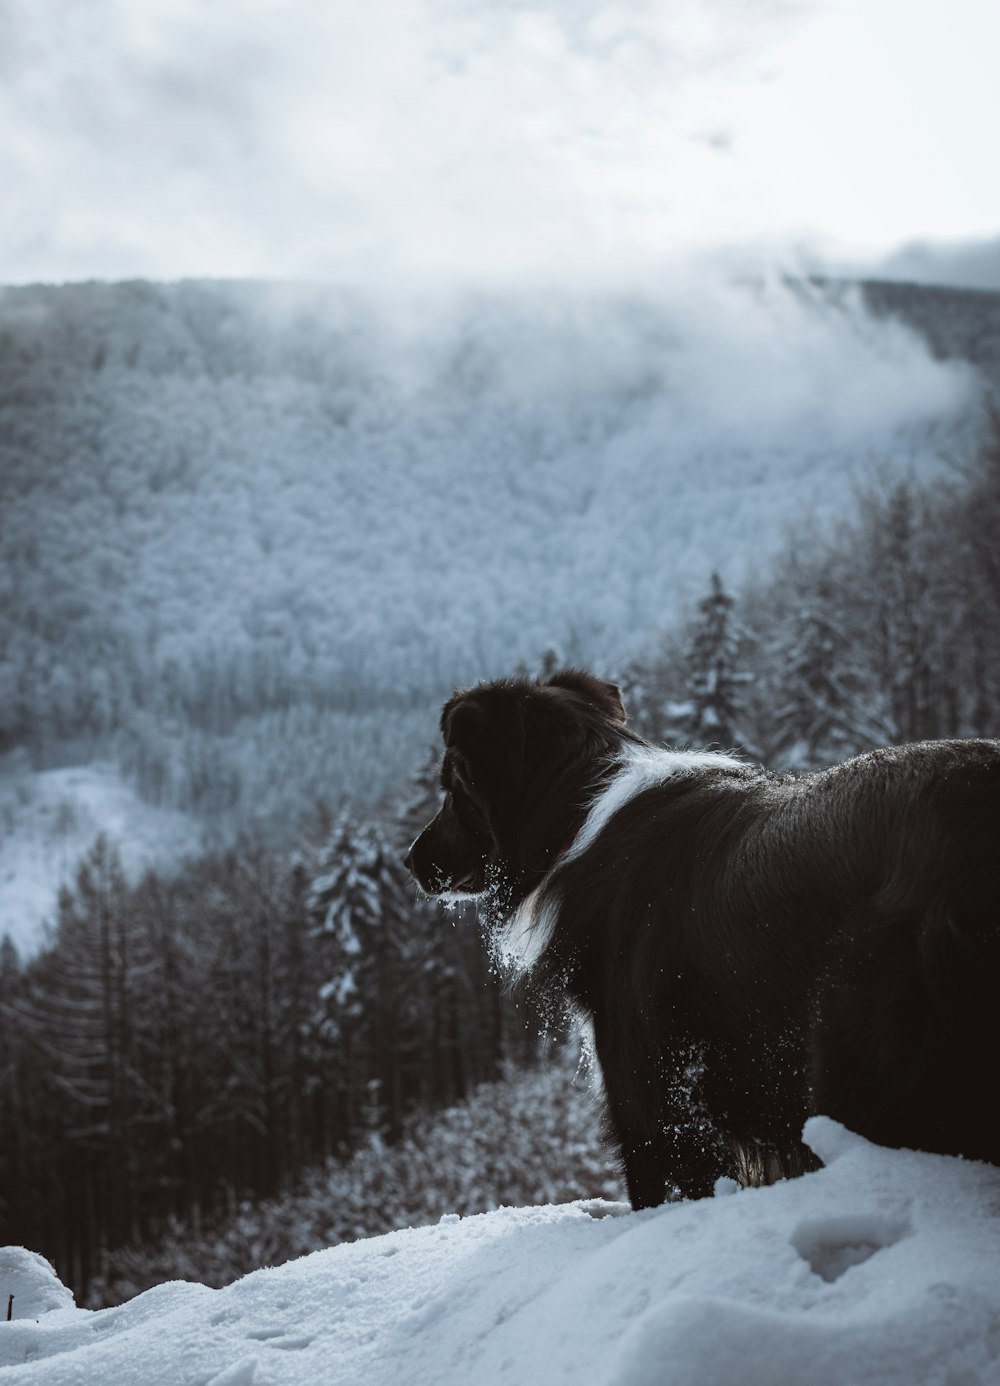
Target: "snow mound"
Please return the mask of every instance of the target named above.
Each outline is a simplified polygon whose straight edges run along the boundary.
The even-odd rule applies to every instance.
[[[812,1175],[770,1187],[633,1214],[621,1205],[594,1202],[498,1211],[340,1246],[249,1276],[218,1292],[179,1282],[161,1286],[120,1307],[94,1312],[57,1307],[36,1322],[14,1322],[0,1331],[0,1363],[10,1386],[63,1386],[89,1380],[112,1386],[278,1386],[361,1386],[493,1386],[500,1383],[594,1383],[598,1386],[835,1386],[883,1383],[989,1386],[1000,1382],[1000,1169],[960,1160],[874,1147],[825,1119],[809,1122],[808,1139],[831,1163]]]
[[[49,1311],[74,1307],[74,1298],[70,1290],[60,1282],[52,1265],[42,1255],[17,1247],[1,1247],[0,1252],[0,1318],[35,1319]]]

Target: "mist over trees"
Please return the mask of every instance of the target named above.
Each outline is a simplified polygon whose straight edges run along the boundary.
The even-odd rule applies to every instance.
[[[824,529],[806,525],[794,531],[767,571],[733,595],[716,573],[682,629],[668,631],[652,654],[628,667],[624,676],[636,723],[653,739],[741,748],[777,768],[818,766],[876,746],[937,737],[1000,735],[1000,413],[988,407],[978,448],[933,483],[891,476],[858,496],[854,515]]]
[[[963,435],[973,359],[985,373],[1000,369],[1000,297],[883,287],[870,313],[857,292],[805,284],[655,297],[553,295],[416,304],[393,315],[362,297],[311,286],[131,283],[0,289],[0,750],[23,747],[37,766],[112,759],[148,801],[196,814],[224,842],[241,829],[292,825],[319,800],[373,807],[420,755],[428,715],[454,684],[501,673],[551,643],[608,674],[642,653],[715,567],[730,587],[807,505],[826,513],[843,504],[851,473],[882,453],[922,478],[939,468],[939,451]],[[900,319],[918,320],[938,359]]]

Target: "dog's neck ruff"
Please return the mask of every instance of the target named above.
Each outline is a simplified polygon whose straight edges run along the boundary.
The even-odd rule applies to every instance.
[[[580,856],[624,806],[639,794],[678,775],[693,771],[716,768],[741,768],[745,762],[718,752],[676,751],[654,746],[626,743],[616,761],[617,766],[610,780],[595,798],[572,839],[558,855],[543,880],[519,905],[501,931],[497,943],[497,953],[504,966],[516,974],[525,974],[534,967],[548,946],[558,921],[560,903],[557,884],[552,890],[554,873]]]
[[[706,751],[678,751],[640,744],[627,744],[622,749],[617,770],[605,788],[594,800],[580,830],[568,850],[560,857],[559,864],[565,864],[584,852],[616,813],[627,803],[641,793],[688,771],[717,768],[741,768],[743,762],[721,753]]]

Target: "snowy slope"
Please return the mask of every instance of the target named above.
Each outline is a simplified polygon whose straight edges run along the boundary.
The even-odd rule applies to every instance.
[[[65,884],[72,884],[79,861],[102,832],[120,849],[126,874],[135,878],[145,867],[169,865],[199,849],[201,831],[195,821],[185,814],[145,803],[110,766],[101,764],[31,772],[20,758],[9,757],[0,763],[0,938],[7,933],[23,955],[34,953],[43,942],[42,923],[54,920],[58,890]]]
[[[499,1211],[345,1245],[250,1275],[221,1291],[178,1282],[158,1287],[119,1307],[92,1313],[65,1306],[68,1293],[28,1252],[0,1252],[0,1297],[14,1293],[15,1322],[0,1326],[0,1367],[9,1386],[134,1386],[325,1386],[444,1386],[576,1382],[618,1386],[835,1386],[883,1383],[985,1386],[1000,1382],[1000,1170],[958,1160],[875,1148],[823,1117],[808,1122],[805,1134],[827,1167],[802,1179],[756,1191],[722,1186],[714,1199],[632,1214],[623,1205],[596,1202]]]
[[[876,473],[932,475],[971,449],[984,379],[995,378],[1000,297],[885,288],[871,305],[852,289],[727,284],[695,278],[630,292],[559,290],[379,301],[316,286],[193,283],[0,287],[0,677],[0,745],[56,747],[79,736],[152,803],[189,810],[224,840],[242,828],[295,824],[319,801],[375,804],[424,758],[441,698],[455,686],[536,662],[546,648],[615,676],[658,637],[718,566],[732,583],[766,564],[791,528],[850,510],[855,487]],[[152,813],[97,767],[92,777],[112,821],[55,783],[0,790],[0,927],[29,949],[63,879],[102,827],[139,863],[172,861],[191,830],[179,814],[158,819],[153,853]],[[65,829],[75,814],[87,832]]]
[[[351,693],[365,701],[386,685],[430,691],[537,656],[549,642],[576,644],[574,658],[621,660],[672,618],[679,596],[696,592],[714,566],[734,581],[780,545],[787,525],[849,508],[855,483],[878,465],[925,475],[939,470],[942,451],[965,452],[984,381],[969,365],[933,358],[924,341],[894,318],[871,316],[856,293],[836,300],[781,285],[742,287],[690,280],[627,294],[533,292],[383,305],[308,286],[182,284],[0,289],[0,366],[12,380],[0,402],[0,502],[10,513],[0,551],[25,599],[0,617],[11,625],[13,685],[30,655],[47,677],[44,716],[56,720],[74,706],[99,719],[130,696],[116,677],[126,651],[150,698],[170,699],[171,716],[213,701],[221,675],[235,680],[244,709]],[[94,648],[112,652],[105,678],[95,680]]]

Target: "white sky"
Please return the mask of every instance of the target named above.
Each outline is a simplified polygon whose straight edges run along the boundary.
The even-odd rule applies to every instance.
[[[1000,0],[830,0],[826,5],[767,0],[147,0],[0,0],[0,281],[203,275],[333,278],[619,276],[695,254],[752,250],[773,257],[878,258],[911,241],[995,242],[1000,265],[1000,76]]]

